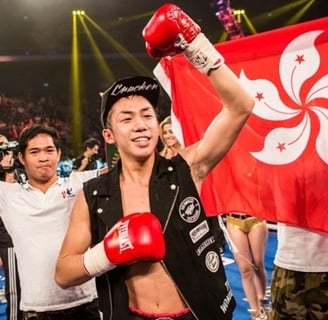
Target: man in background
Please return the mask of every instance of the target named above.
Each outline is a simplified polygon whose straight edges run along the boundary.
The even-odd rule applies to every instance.
[[[80,171],[93,170],[98,168],[98,164],[97,162],[99,151],[100,145],[100,141],[95,138],[87,138],[83,143],[83,153],[73,160],[73,171]]]
[[[0,256],[5,277],[5,287],[6,309],[7,320],[18,320],[22,319],[22,313],[19,309],[20,291],[19,279],[16,262],[17,263],[12,240],[5,227],[1,218],[0,219]],[[15,168],[13,165],[13,151],[9,150],[5,147],[8,142],[6,136],[0,134],[0,180],[12,183],[18,182],[15,179]]]

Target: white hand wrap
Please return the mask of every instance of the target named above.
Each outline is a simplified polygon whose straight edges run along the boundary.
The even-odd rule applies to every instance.
[[[115,268],[116,266],[111,263],[107,257],[105,251],[103,241],[102,241],[95,246],[84,253],[83,258],[83,266],[85,273],[91,277],[98,276],[99,276],[106,272]]]
[[[187,47],[184,52],[185,55],[191,63],[203,73],[208,74],[211,69],[216,69],[220,67],[224,62],[224,58],[216,49],[213,45],[206,37],[203,33],[199,33],[196,37]]]

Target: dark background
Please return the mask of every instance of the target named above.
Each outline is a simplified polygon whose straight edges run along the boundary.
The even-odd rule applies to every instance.
[[[155,10],[167,1],[140,0],[0,0],[0,93],[10,97],[31,98],[52,97],[66,110],[70,110],[70,59],[72,36],[72,9],[82,9],[109,34],[114,38],[141,63],[151,72],[158,62],[147,56],[144,49],[144,44],[141,34],[143,28]],[[110,85],[101,74],[80,22],[79,25],[79,37],[82,69],[81,78],[84,121],[84,127],[91,127],[99,124],[98,120],[99,108],[99,97],[98,93]],[[284,12],[279,12],[278,8],[288,5],[296,4],[300,1],[273,0],[269,1],[259,0],[230,0],[231,8],[245,10],[248,18],[258,33],[282,27],[295,15],[297,11],[309,1],[303,1],[302,5]],[[174,2],[190,15],[201,27],[203,31],[214,44],[221,41],[224,30],[220,22],[216,16],[217,6],[216,2],[205,0],[183,0]],[[131,75],[136,73],[123,55],[115,50],[105,39],[102,34],[91,28],[92,33],[115,78]],[[297,22],[302,22],[327,16],[328,10],[328,0],[315,0],[311,6]],[[161,118],[169,112],[169,102],[165,97],[161,101]],[[242,19],[242,28],[245,35],[251,34],[250,30]],[[55,117],[57,113],[62,113],[62,109],[52,108],[52,112]]]
[[[82,9],[105,30],[151,70],[156,65],[156,61],[150,58],[145,54],[144,45],[141,35],[141,31],[153,12],[166,1],[140,0],[0,0],[0,56],[7,55],[12,56],[15,61],[8,63],[0,62],[0,91],[5,91],[9,94],[21,94],[29,87],[37,86],[41,90],[45,85],[46,90],[65,90],[69,80],[69,74],[72,28],[72,9]],[[274,0],[269,1],[257,0],[231,0],[230,5],[235,9],[245,9],[248,17],[258,32],[264,31],[281,27],[299,10],[300,6],[282,14],[276,13],[276,9],[284,5],[298,1]],[[223,31],[223,27],[215,15],[217,7],[213,2],[205,0],[186,0],[173,2],[180,6],[198,22],[204,32],[212,42],[218,42]],[[119,77],[136,73],[119,53],[106,42],[102,36],[93,30],[93,34],[115,77]],[[93,63],[92,53],[81,26],[79,36],[85,70],[84,75],[93,88],[99,89],[105,85]],[[299,21],[305,21],[327,16],[328,10],[328,0],[316,0]],[[251,32],[247,26],[243,26],[243,30],[246,35]]]

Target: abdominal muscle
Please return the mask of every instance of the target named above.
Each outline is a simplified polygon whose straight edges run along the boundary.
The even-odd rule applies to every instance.
[[[140,261],[130,266],[126,276],[126,283],[129,295],[129,303],[131,307],[147,313],[176,313],[181,311],[187,307],[181,298],[177,290],[175,285],[163,267],[160,262]]]

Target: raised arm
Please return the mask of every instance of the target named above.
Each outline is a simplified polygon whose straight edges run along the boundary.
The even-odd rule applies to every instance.
[[[167,56],[172,56],[179,53],[183,53],[190,62],[201,72],[209,76],[210,81],[221,97],[223,102],[223,108],[219,114],[215,117],[202,138],[199,142],[180,151],[180,153],[190,165],[194,181],[198,185],[216,164],[218,163],[231,147],[245,123],[251,113],[254,103],[252,98],[243,87],[235,75],[224,62],[224,58],[209,41],[201,31],[200,27],[184,12],[178,7],[172,4],[165,4],[157,10],[143,30],[143,35],[146,45],[146,50],[149,55],[156,58],[161,58]]]
[[[182,151],[181,153],[190,165],[195,182],[197,183],[203,180],[206,176],[225,155],[232,146],[251,113],[254,103],[251,97],[241,85],[238,79],[226,65],[222,64],[219,69],[214,69],[209,72],[209,77],[213,85],[221,96],[223,103],[223,107],[219,114],[214,118],[209,126],[206,130],[202,139],[197,143]]]

